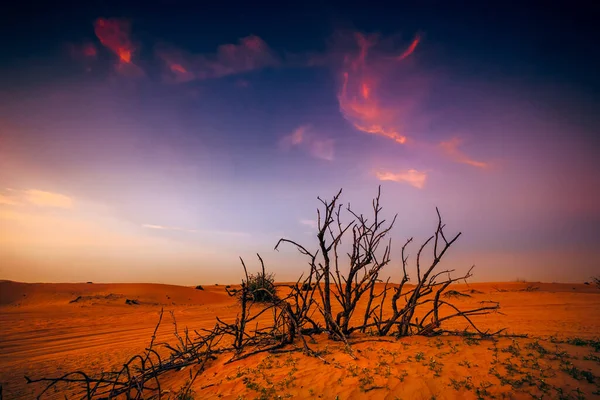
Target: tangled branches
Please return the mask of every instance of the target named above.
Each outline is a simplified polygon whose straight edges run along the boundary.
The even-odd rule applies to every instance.
[[[318,288],[319,300],[323,307],[317,306],[325,322],[325,328],[333,338],[343,340],[354,331],[364,332],[369,329],[382,336],[393,333],[397,336],[418,335],[432,335],[438,333],[442,322],[459,317],[465,319],[477,333],[491,335],[499,333],[481,332],[469,317],[496,311],[499,307],[497,303],[486,303],[474,309],[460,310],[451,303],[439,298],[450,284],[472,277],[472,268],[463,276],[451,277],[452,270],[436,270],[444,255],[460,236],[461,232],[448,238],[444,231],[445,225],[437,208],[438,224],[435,232],[420,246],[415,260],[417,280],[412,288],[405,286],[409,281],[407,248],[414,241],[411,237],[402,246],[402,276],[399,284],[393,286],[387,278],[382,290],[376,291],[383,268],[390,264],[391,242],[387,237],[396,220],[396,215],[389,223],[381,217],[380,190],[372,204],[373,215],[370,219],[353,211],[349,204],[345,210],[353,219],[348,223],[342,223],[341,189],[330,202],[319,198],[324,210],[318,210],[318,234],[319,249],[312,252],[297,242],[281,238],[276,247],[283,243],[293,244],[302,255],[309,257],[310,273],[308,280]],[[345,236],[350,235],[350,250],[347,254],[347,265],[343,268],[340,261],[340,247]],[[366,308],[360,320],[354,323],[353,317],[358,308],[359,301],[366,296]],[[425,250],[432,247],[432,260],[427,267],[423,267],[423,255]],[[334,314],[331,299],[341,310]],[[440,316],[441,308],[451,310],[446,315]],[[419,321],[417,310],[424,314]],[[389,299],[387,293],[393,293]]]
[[[442,329],[442,324],[453,319],[463,319],[476,335],[491,336],[500,333],[479,330],[471,317],[498,311],[499,305],[494,302],[482,302],[479,307],[461,310],[444,293],[452,283],[471,278],[473,266],[462,276],[452,277],[453,269],[438,270],[441,260],[462,233],[447,236],[440,212],[436,209],[438,220],[435,232],[420,245],[414,259],[415,281],[410,281],[408,249],[414,238],[407,239],[401,248],[400,282],[392,285],[389,276],[384,282],[381,278],[391,263],[391,240],[388,236],[396,220],[396,215],[388,222],[382,216],[379,191],[372,203],[372,216],[368,217],[356,212],[348,205],[344,208],[340,200],[341,190],[329,201],[318,198],[323,208],[318,210],[318,248],[312,251],[296,241],[283,238],[274,246],[277,251],[281,244],[291,244],[308,259],[309,271],[292,284],[279,286],[286,294],[278,295],[273,275],[267,272],[262,258],[257,254],[262,270],[256,274],[249,274],[245,262],[241,259],[244,275],[239,289],[226,288],[228,295],[238,298],[239,312],[234,321],[228,323],[217,316],[213,330],[202,330],[191,337],[187,329],[180,335],[174,318],[176,345],[163,344],[170,354],[163,358],[155,348],[156,333],[163,317],[162,311],[149,346],[144,353],[133,357],[118,370],[93,376],[77,371],[55,378],[27,379],[28,383],[46,384],[39,397],[58,384],[79,384],[81,399],[124,397],[128,399],[161,398],[160,375],[187,366],[195,365],[196,371],[184,389],[188,393],[193,383],[211,359],[224,352],[232,353],[229,363],[263,352],[292,351],[298,350],[320,358],[309,346],[305,337],[326,332],[331,339],[344,342],[353,357],[347,337],[357,332],[383,336],[436,335],[450,332]],[[430,261],[426,263],[426,251],[431,251]],[[351,221],[344,223],[344,216],[349,216]]]
[[[163,319],[163,310],[161,309],[159,320],[155,328],[150,342],[144,353],[133,356],[118,370],[105,372],[101,372],[98,376],[93,376],[82,371],[74,371],[55,378],[44,378],[32,379],[26,376],[26,380],[28,384],[41,383],[46,385],[36,398],[40,398],[51,389],[56,388],[58,384],[74,385],[83,390],[75,394],[81,399],[112,399],[120,396],[129,399],[146,399],[148,393],[157,393],[160,399],[161,389],[159,376],[173,370],[180,370],[186,366],[197,365],[196,376],[202,371],[209,360],[215,358],[215,354],[227,350],[224,348],[216,349],[222,337],[218,328],[204,335],[197,334],[197,338],[191,339],[187,328],[183,338],[179,334],[175,319],[173,319],[175,327],[174,333],[178,342],[174,345],[163,343],[164,347],[171,351],[168,357],[162,357],[156,349],[156,334]]]

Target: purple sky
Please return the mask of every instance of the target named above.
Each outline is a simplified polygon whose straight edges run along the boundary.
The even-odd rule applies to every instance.
[[[185,284],[237,282],[241,272],[238,255],[255,267],[255,252],[259,252],[280,281],[296,279],[306,262],[291,248],[272,250],[280,236],[315,246],[317,195],[328,198],[344,187],[343,200],[366,214],[380,184],[385,214],[399,216],[392,234],[395,259],[388,271],[398,277],[401,245],[411,235],[419,243],[434,231],[438,206],[450,231],[464,232],[447,257],[445,266],[463,271],[474,264],[476,281],[515,280],[584,281],[599,273],[600,173],[598,158],[598,101],[582,86],[588,70],[572,73],[580,59],[570,57],[573,63],[550,66],[542,37],[532,34],[511,48],[509,40],[523,37],[519,30],[502,32],[485,26],[465,39],[458,28],[428,28],[431,21],[423,17],[423,26],[373,28],[368,24],[330,24],[326,34],[314,33],[303,42],[290,31],[243,26],[244,32],[203,28],[167,15],[172,31],[153,22],[152,16],[117,11],[105,17],[89,12],[86,19],[68,15],[49,24],[48,35],[39,43],[22,37],[23,46],[10,50],[0,70],[0,278],[24,281],[146,281]],[[497,48],[493,56],[482,49]],[[187,28],[187,41],[179,39]]]

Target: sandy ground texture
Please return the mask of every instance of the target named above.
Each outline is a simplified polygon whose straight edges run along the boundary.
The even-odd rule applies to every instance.
[[[507,333],[528,334],[528,338],[501,337],[495,340],[458,337],[421,337],[376,339],[368,336],[351,337],[351,353],[342,344],[325,339],[325,335],[316,335],[309,345],[320,355],[320,359],[297,352],[277,354],[261,354],[228,364],[231,355],[224,354],[208,364],[193,386],[194,398],[252,399],[259,398],[387,399],[552,398],[600,398],[600,290],[590,285],[531,283],[477,283],[468,285],[452,285],[450,289],[467,294],[454,300],[461,307],[476,306],[482,300],[500,301],[502,313],[476,317],[477,324],[484,329],[507,328]],[[239,311],[236,301],[227,295],[224,286],[205,286],[202,291],[189,287],[155,284],[34,284],[0,281],[0,382],[4,399],[30,399],[40,392],[40,386],[26,384],[25,375],[34,378],[56,376],[75,370],[93,373],[117,367],[130,357],[143,351],[148,344],[162,308],[166,311],[155,342],[174,342],[171,311],[181,331],[185,325],[191,329],[213,328],[216,316],[231,322]],[[194,371],[194,366],[168,373],[161,378],[164,398],[173,398]],[[64,392],[50,391],[44,398],[64,398]],[[462,329],[467,326],[463,321],[455,321],[447,328]]]

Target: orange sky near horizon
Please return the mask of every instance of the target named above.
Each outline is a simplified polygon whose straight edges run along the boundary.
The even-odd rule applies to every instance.
[[[556,35],[546,25],[545,35],[529,34],[530,18],[519,19],[512,8],[499,20],[461,13],[470,23],[442,23],[427,10],[417,11],[418,18],[381,16],[376,21],[337,25],[314,16],[297,25],[302,18],[244,18],[232,25],[222,16],[200,23],[179,10],[159,18],[139,11],[136,18],[115,11],[100,15],[83,3],[68,13],[25,21],[15,29],[15,41],[0,64],[0,279],[34,282],[152,282],[186,284],[235,283],[241,278],[240,255],[254,269],[258,251],[281,282],[295,280],[306,268],[306,261],[292,248],[272,249],[282,236],[316,248],[315,235],[317,196],[329,198],[343,187],[343,203],[366,215],[380,184],[385,217],[399,216],[391,235],[393,261],[388,270],[393,281],[400,278],[400,247],[412,235],[418,247],[436,228],[435,207],[439,207],[450,232],[464,232],[443,262],[460,273],[476,264],[474,281],[535,281],[584,282],[600,274],[600,180],[598,103],[593,94],[597,75],[593,60],[583,59],[592,42],[569,30]],[[569,41],[559,52],[550,39]]]

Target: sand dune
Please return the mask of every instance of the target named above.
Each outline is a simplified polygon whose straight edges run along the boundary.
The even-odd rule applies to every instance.
[[[173,312],[180,329],[186,326],[196,329],[213,327],[215,316],[232,320],[238,311],[235,300],[227,295],[224,286],[205,286],[203,291],[190,287],[156,284],[107,284],[103,283],[37,284],[0,281],[0,379],[6,399],[30,399],[38,388],[26,385],[23,376],[53,376],[75,369],[96,371],[118,365],[127,358],[143,350],[150,338],[161,308]],[[360,355],[358,360],[353,360],[341,349],[326,340],[317,340],[316,347],[324,350],[324,356],[332,364],[324,368],[321,361],[295,353],[291,355],[263,355],[225,365],[226,357],[211,365],[194,388],[199,398],[221,397],[234,399],[241,395],[251,399],[259,396],[258,386],[268,391],[270,381],[274,391],[295,397],[350,398],[465,398],[474,397],[474,390],[453,387],[451,379],[461,383],[468,375],[475,385],[491,380],[488,369],[493,356],[489,343],[469,347],[462,338],[429,339],[425,338],[409,338],[389,343],[360,343],[353,346]],[[468,295],[455,297],[458,305],[473,304],[485,299],[499,301],[504,315],[494,314],[477,318],[480,326],[494,330],[505,327],[512,333],[526,333],[546,340],[551,336],[561,339],[576,337],[591,339],[600,334],[600,290],[588,285],[537,283],[478,283],[467,285],[452,285],[452,290]],[[592,349],[561,344],[579,358],[580,367],[600,376],[600,363],[582,360]],[[591,395],[597,383],[582,382],[568,377],[556,376],[551,379],[571,389],[584,388]],[[165,313],[166,319],[158,333],[158,341],[172,341],[173,324]],[[166,375],[164,384],[176,389],[186,380],[187,373]],[[445,365],[436,377],[431,365],[422,365],[433,359]],[[495,394],[511,393],[510,389],[496,384],[487,390]],[[500,349],[510,346],[511,339],[502,339],[495,345]],[[466,360],[479,367],[459,367]],[[278,387],[274,382],[288,382],[288,387]],[[423,353],[423,360],[414,362],[417,353]],[[464,323],[457,321],[455,328],[463,328]],[[257,381],[257,385],[249,385],[249,378]],[[518,390],[510,396],[521,398]]]
[[[169,305],[173,303],[206,304],[221,303],[229,297],[223,290],[214,290],[220,287],[207,287],[207,290],[197,290],[192,287],[188,287],[160,284],[133,284],[79,283],[23,283],[7,281],[0,281],[0,306],[40,307],[59,306],[71,301],[83,304],[93,304],[104,303],[117,304],[125,302],[125,299],[135,299],[144,303],[156,305]],[[80,301],[74,301],[81,297]]]

